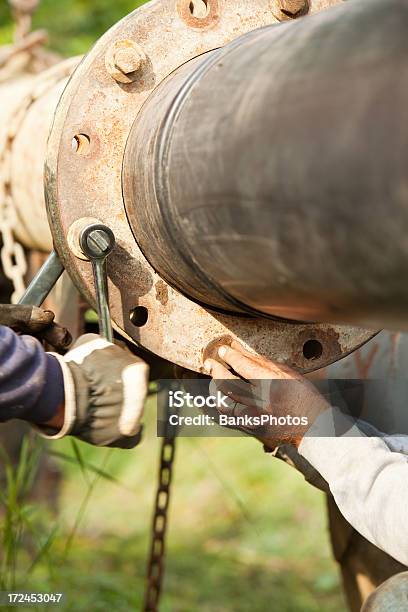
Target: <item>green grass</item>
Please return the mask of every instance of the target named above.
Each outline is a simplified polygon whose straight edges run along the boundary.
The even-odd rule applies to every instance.
[[[236,438],[184,439],[178,441],[174,484],[171,503],[167,566],[162,611],[238,612],[276,610],[280,612],[340,612],[345,609],[339,586],[337,570],[330,556],[326,531],[323,495],[306,484],[294,470],[266,455],[254,440]],[[79,443],[82,466],[78,465],[70,440],[52,444],[51,450],[70,456],[74,461],[60,460],[65,476],[56,533],[44,559],[28,575],[24,567],[30,567],[30,555],[23,551],[14,586],[26,589],[66,592],[66,601],[62,609],[73,611],[104,611],[112,607],[117,612],[141,608],[152,506],[157,470],[159,443],[155,435],[155,410],[153,397],[149,402],[147,424],[144,441],[141,446],[132,451],[97,449]],[[89,493],[89,485],[96,479],[95,487],[78,524],[78,513]],[[54,525],[51,520],[46,528],[53,534]],[[100,468],[90,471],[89,464]],[[46,541],[46,532],[41,541]]]

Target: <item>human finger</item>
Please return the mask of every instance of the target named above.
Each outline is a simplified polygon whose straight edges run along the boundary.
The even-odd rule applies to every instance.
[[[218,352],[219,356],[241,376],[247,379],[259,380],[262,379],[299,379],[300,375],[294,370],[285,365],[274,362],[264,357],[250,353],[237,342],[233,342],[231,346],[221,346]]]
[[[250,380],[262,379],[271,377],[269,369],[262,364],[252,359],[252,358],[241,352],[228,346],[221,346],[218,351],[220,358],[226,363],[233,368],[235,372],[245,379]]]
[[[203,366],[206,373],[207,373],[213,378],[218,380],[237,379],[238,377],[232,374],[230,370],[228,369],[222,364],[216,360],[210,358],[205,361]]]

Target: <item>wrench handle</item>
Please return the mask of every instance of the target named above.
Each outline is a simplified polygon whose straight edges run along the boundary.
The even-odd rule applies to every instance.
[[[32,305],[40,307],[64,271],[64,267],[55,250],[53,250],[46,261],[33,279],[24,294],[19,301],[19,304],[24,305]]]
[[[113,342],[113,332],[110,315],[109,304],[109,299],[107,278],[106,259],[96,259],[92,260],[93,271],[97,305],[100,333],[108,342]]]

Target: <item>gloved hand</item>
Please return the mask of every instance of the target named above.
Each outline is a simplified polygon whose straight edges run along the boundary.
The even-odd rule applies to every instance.
[[[40,431],[48,437],[56,439],[70,434],[93,445],[126,448],[133,448],[140,441],[141,421],[148,389],[149,369],[146,363],[126,351],[96,335],[89,334],[80,338],[69,352],[63,357],[53,354],[58,360],[63,373],[65,394],[65,412],[63,426],[58,432],[52,427],[42,426]]]
[[[208,359],[204,364],[205,369],[214,378],[209,388],[214,396],[218,390],[229,399],[217,410],[221,414],[232,417],[228,424],[232,428],[241,430],[257,438],[270,450],[283,443],[299,445],[303,437],[319,415],[330,405],[310,381],[287,366],[273,362],[265,358],[247,351],[238,342],[233,342],[231,346],[222,346],[218,351],[218,355],[224,364],[215,359]],[[262,416],[267,417],[264,424],[259,424]],[[244,425],[235,426],[243,420]]]
[[[54,313],[48,310],[29,305],[0,304],[0,325],[7,326],[16,332],[33,336],[45,341],[58,351],[63,351],[67,349],[72,342],[72,338],[67,329],[54,322]]]

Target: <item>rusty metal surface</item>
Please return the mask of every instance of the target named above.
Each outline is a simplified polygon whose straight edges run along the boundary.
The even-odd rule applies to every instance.
[[[404,333],[385,331],[381,331],[377,336],[367,343],[357,351],[327,368],[321,375],[328,378],[345,379],[364,379],[392,380],[405,379],[408,366],[408,334]]]
[[[125,18],[104,35],[76,70],[65,91],[58,107],[49,143],[46,171],[46,187],[49,217],[57,249],[76,284],[87,298],[94,302],[91,266],[70,253],[66,237],[71,225],[83,217],[95,218],[111,227],[117,239],[117,246],[111,257],[108,268],[110,283],[111,309],[115,327],[123,334],[159,356],[191,370],[200,371],[203,353],[208,344],[218,337],[227,335],[241,340],[247,347],[306,371],[317,369],[340,358],[368,340],[374,332],[341,326],[321,325],[294,325],[245,317],[216,314],[202,308],[171,288],[151,268],[136,244],[128,223],[122,197],[121,172],[126,141],[132,125],[142,105],[154,87],[183,63],[203,53],[221,46],[248,31],[277,21],[272,8],[277,4],[266,0],[207,1],[206,14],[190,12],[190,0],[153,0]],[[132,40],[143,49],[146,59],[138,72],[138,78],[129,84],[117,83],[106,70],[106,55],[113,44],[121,40]],[[306,358],[303,351],[304,344],[311,339],[321,343],[321,354]],[[134,325],[129,317],[136,307],[148,314],[147,322],[140,327]],[[339,2],[314,0],[309,9],[313,12]],[[82,135],[88,139],[90,146],[83,149],[71,145]]]

